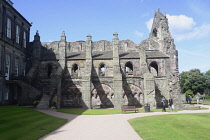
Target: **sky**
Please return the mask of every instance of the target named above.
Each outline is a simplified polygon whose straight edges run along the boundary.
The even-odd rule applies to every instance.
[[[41,37],[41,42],[46,42],[59,41],[62,31],[65,31],[68,43],[80,40],[86,40],[86,35],[91,34],[93,41],[106,40],[112,41],[113,33],[117,32],[120,40],[124,40],[129,39],[138,44],[143,40],[148,38],[150,31],[154,14],[160,7],[160,11],[167,16],[169,23],[169,29],[174,40],[179,56],[179,72],[188,71],[196,68],[201,70],[201,72],[205,72],[210,69],[210,1],[208,0],[26,0],[12,0],[14,8],[20,12],[28,21],[33,23],[31,29],[31,35],[30,40],[32,41],[37,29]]]

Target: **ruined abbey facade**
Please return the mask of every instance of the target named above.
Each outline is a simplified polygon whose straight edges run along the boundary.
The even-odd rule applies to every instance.
[[[170,36],[167,17],[158,11],[155,14],[151,31],[148,39],[144,40],[139,44],[136,44],[130,40],[120,40],[117,33],[113,33],[113,41],[108,41],[104,40],[93,42],[91,34],[86,36],[86,41],[66,42],[66,37],[64,32],[62,33],[60,41],[56,41],[51,43],[41,43],[38,32],[35,36],[33,44],[34,52],[35,62],[34,71],[38,71],[35,81],[39,81],[46,102],[51,98],[58,103],[59,106],[65,107],[82,106],[85,108],[91,108],[95,106],[121,108],[122,105],[134,105],[140,107],[146,104],[149,104],[151,108],[157,108],[160,104],[162,97],[169,98],[173,98],[176,106],[181,106],[181,97],[178,74],[178,53],[175,47],[173,38]]]
[[[4,99],[12,100],[19,104],[30,104],[39,97],[41,100],[37,107],[42,108],[48,108],[52,102],[56,102],[57,107],[79,107],[88,108],[103,107],[120,108],[124,105],[134,105],[137,107],[141,107],[148,103],[152,109],[160,107],[162,97],[174,99],[175,108],[181,108],[183,95],[181,93],[178,74],[178,52],[174,44],[174,41],[169,32],[168,21],[165,15],[159,11],[155,13],[151,32],[148,39],[143,40],[139,45],[130,40],[119,40],[120,36],[114,32],[112,41],[101,40],[93,42],[91,34],[86,36],[86,41],[67,42],[65,32],[62,33],[60,40],[48,43],[41,43],[38,31],[34,37],[34,42],[28,43],[27,52],[24,56],[25,62],[28,70],[24,71],[24,75],[9,78],[5,76],[0,76],[2,80],[2,93],[0,100],[0,104],[5,103]],[[4,98],[5,91],[10,92],[11,91],[11,95],[7,93],[8,98]],[[10,89],[14,86],[17,88],[16,93]],[[8,71],[6,75],[10,75]]]

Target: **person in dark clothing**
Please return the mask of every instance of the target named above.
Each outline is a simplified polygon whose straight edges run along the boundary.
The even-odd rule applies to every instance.
[[[186,101],[188,105],[189,102],[189,96],[186,96]]]
[[[168,101],[168,105],[169,111],[173,111],[173,107],[174,109],[173,104],[173,99],[171,97]]]
[[[191,104],[192,100],[192,98],[190,94],[189,96],[189,104]]]
[[[166,112],[166,108],[165,110],[166,106],[166,100],[164,96],[161,101],[162,105],[162,112]]]

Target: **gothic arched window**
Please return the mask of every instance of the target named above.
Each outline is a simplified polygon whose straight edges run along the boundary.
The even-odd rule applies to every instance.
[[[99,76],[105,76],[105,64],[101,63],[103,64],[100,64],[99,69]]]
[[[157,29],[155,27],[153,30],[153,37],[157,37]]]
[[[78,75],[78,66],[79,65],[75,64],[72,66],[72,75],[75,77],[79,76]]]
[[[150,71],[153,75],[154,76],[158,76],[158,66],[156,62],[151,62],[150,65]]]
[[[52,73],[52,65],[49,64],[47,67],[47,74],[48,78],[50,78]]]
[[[125,65],[125,69],[126,75],[133,75],[133,66],[131,62],[127,62]]]

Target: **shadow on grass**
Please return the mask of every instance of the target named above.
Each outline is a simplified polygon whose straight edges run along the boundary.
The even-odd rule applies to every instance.
[[[68,121],[65,119],[59,118],[51,116],[45,114],[26,107],[16,106],[1,106],[0,109],[0,129],[1,137],[0,139],[5,140],[13,139],[26,140],[36,140],[44,135],[45,135],[53,131],[66,123]]]

